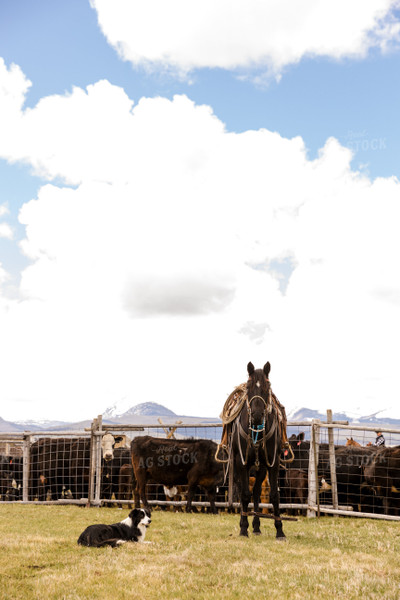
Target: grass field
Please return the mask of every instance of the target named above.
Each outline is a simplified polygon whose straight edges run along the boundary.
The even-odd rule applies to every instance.
[[[238,515],[175,514],[170,512],[154,511],[147,538],[153,544],[127,544],[117,549],[105,548],[100,549],[79,547],[76,542],[80,533],[87,525],[98,522],[116,523],[127,516],[129,510],[86,508],[63,506],[0,505],[0,600],[18,599],[31,600],[160,599],[164,600],[277,598],[282,599],[327,599],[380,598],[398,600],[400,596],[400,523],[345,518],[341,519],[325,518],[284,523],[288,543],[275,542],[273,521],[262,520],[262,536],[238,537]]]

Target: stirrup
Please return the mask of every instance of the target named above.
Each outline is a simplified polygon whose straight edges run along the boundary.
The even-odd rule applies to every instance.
[[[229,454],[228,447],[224,444],[218,444],[217,449],[215,455],[215,459],[217,462],[224,463],[228,463],[229,461]],[[220,451],[225,451],[225,452],[228,456],[228,458],[224,459],[223,458],[219,458],[219,455]]]

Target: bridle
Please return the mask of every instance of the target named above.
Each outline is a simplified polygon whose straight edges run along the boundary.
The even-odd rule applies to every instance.
[[[266,401],[261,395],[253,395],[250,399],[246,398],[246,403],[248,411],[248,427],[251,432],[251,436],[253,444],[256,445],[258,441],[258,436],[261,432],[265,432],[266,415],[272,413],[272,396],[271,387],[269,387],[268,394],[268,398]],[[257,398],[262,400],[265,407],[264,412],[264,416],[262,424],[257,426],[257,428],[252,427],[252,416],[251,407],[252,401]]]
[[[259,395],[255,394],[246,399],[246,403],[248,414],[248,432],[246,432],[240,422],[240,414],[237,419],[238,444],[243,466],[247,465],[249,450],[252,444],[256,454],[255,467],[257,471],[260,465],[259,456],[259,450],[261,443],[263,447],[266,463],[269,468],[273,467],[275,463],[277,454],[277,437],[275,438],[274,451],[274,456],[272,462],[269,462],[266,443],[273,435],[277,427],[278,419],[276,414],[268,433],[265,429],[268,415],[275,411],[272,400],[272,391],[269,386],[268,394],[268,398],[266,399]],[[251,409],[252,403],[256,398],[261,399],[264,404],[263,423],[254,428],[253,424],[252,411]],[[246,440],[246,453],[244,458],[240,440],[240,436]],[[259,440],[260,433],[262,436]]]

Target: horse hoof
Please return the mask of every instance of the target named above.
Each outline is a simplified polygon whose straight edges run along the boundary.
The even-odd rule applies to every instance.
[[[286,542],[287,540],[288,539],[284,536],[280,536],[282,537],[276,537],[276,541],[281,542]]]
[[[253,531],[253,535],[259,536],[261,535],[261,531]]]
[[[246,532],[240,532],[240,536],[245,537],[249,537],[248,534],[247,530]]]

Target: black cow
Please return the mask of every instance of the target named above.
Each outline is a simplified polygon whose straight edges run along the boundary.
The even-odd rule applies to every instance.
[[[310,441],[304,439],[305,435],[303,431],[296,436],[295,434],[290,436],[289,440],[293,453],[294,457],[293,461],[289,463],[285,463],[286,469],[292,468],[293,469],[302,470],[308,472],[309,462],[310,445]],[[286,454],[285,458],[287,458],[288,452],[286,449],[285,454]]]
[[[363,468],[370,462],[377,449],[373,447],[336,446],[335,451],[336,473],[338,500],[339,505],[351,506],[353,510],[364,512],[372,512],[373,508],[373,496],[370,489],[366,484]],[[329,449],[325,447],[320,449],[319,456],[318,472],[327,482],[331,482],[329,454]]]
[[[364,472],[367,483],[371,485],[378,496],[382,499],[384,514],[393,514],[398,515],[400,510],[400,446],[383,448],[377,450],[368,465],[364,467]]]
[[[88,438],[80,438],[74,442],[71,448],[71,489],[73,498],[75,499],[88,497],[90,470],[90,456],[91,440]],[[114,446],[124,440],[124,436],[114,436],[107,431],[102,437],[101,443],[102,453],[102,481],[101,490],[108,494],[110,490],[114,489],[112,483],[110,486],[106,483],[108,474],[111,482],[112,480],[112,470],[111,466],[114,455]],[[105,484],[109,490],[105,490]]]
[[[54,500],[64,498],[70,488],[70,466],[72,446],[75,442],[76,438],[41,438],[33,443],[30,450],[29,498],[33,501],[36,497],[40,502],[50,498]]]
[[[370,487],[366,484],[363,469],[371,460],[376,451],[375,447],[335,446],[336,476],[339,505],[351,506],[353,510],[368,511],[379,510]],[[290,495],[304,498],[305,479],[308,474],[308,469],[310,450],[310,442],[304,440],[304,432],[297,436],[293,435],[289,440],[295,457],[293,462],[286,465],[287,470],[285,474],[286,484],[290,489]],[[318,474],[320,480],[322,478],[331,483],[329,452],[329,444],[319,444]],[[321,494],[325,494],[329,486],[324,486],[321,490]],[[297,477],[296,470],[301,471],[302,475]],[[326,494],[320,497],[327,502],[326,498]]]
[[[0,501],[11,501],[18,500],[20,487],[17,478],[15,467],[17,463],[14,463],[14,457],[2,455],[0,458]]]
[[[111,501],[114,494],[115,499],[124,499],[119,497],[120,472],[122,467],[127,464],[131,467],[131,455],[130,448],[122,447],[114,448],[112,460],[103,463],[101,479],[101,498]]]
[[[217,444],[210,440],[202,439],[198,440],[190,439],[182,440],[154,438],[150,436],[135,437],[131,443],[132,461],[140,498],[146,508],[149,508],[146,493],[146,485],[149,479],[169,487],[188,484],[187,512],[191,512],[194,493],[198,485],[206,490],[212,513],[216,512],[215,502],[216,486],[223,481],[223,465],[215,460],[215,455],[217,448]]]
[[[11,470],[13,477],[12,484],[13,490],[11,494],[11,500],[22,500],[23,473],[23,456],[9,456],[9,467]]]

